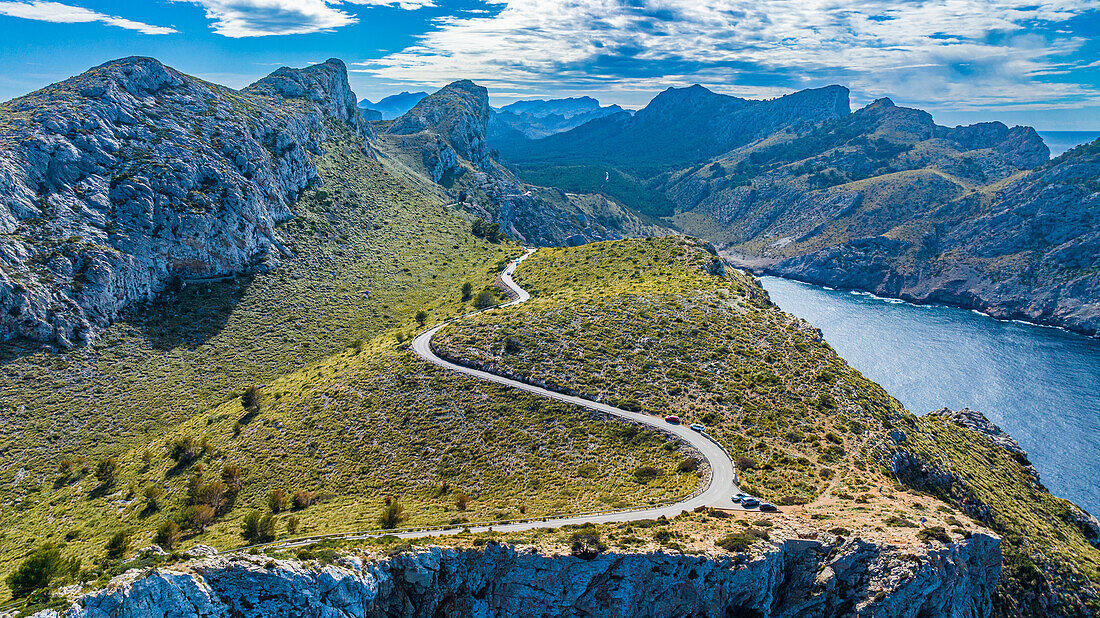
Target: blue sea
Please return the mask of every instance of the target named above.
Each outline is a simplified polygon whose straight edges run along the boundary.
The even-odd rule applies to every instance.
[[[854,367],[879,384],[917,415],[944,407],[977,409],[1021,442],[1051,493],[1071,500],[1093,513],[1100,513],[1100,340],[1053,328],[999,320],[968,310],[937,306],[917,306],[860,292],[829,289],[775,277],[762,277],[762,283],[778,306],[820,328],[829,344]]]
[[[1090,142],[1100,138],[1100,131],[1039,131],[1039,134],[1050,149],[1053,158],[1069,150],[1078,145]]]

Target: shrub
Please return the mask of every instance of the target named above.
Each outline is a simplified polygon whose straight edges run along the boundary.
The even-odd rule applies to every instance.
[[[684,459],[679,463],[678,468],[679,472],[686,473],[694,472],[698,470],[701,462],[698,458],[693,457],[689,457]]]
[[[311,492],[303,490],[297,490],[292,497],[291,502],[293,509],[298,510],[304,509],[314,504],[316,498]]]
[[[829,392],[822,392],[816,399],[814,402],[814,406],[820,410],[836,409],[836,400]]]
[[[166,520],[159,525],[154,536],[154,542],[163,549],[170,551],[174,549],[178,543],[181,537],[181,531],[180,526],[175,522],[170,520]]]
[[[570,538],[571,554],[576,557],[588,560],[594,559],[607,548],[600,540],[599,536],[593,533],[583,532],[576,532]]]
[[[767,531],[756,528],[749,528],[742,532],[734,533],[728,535],[718,540],[715,545],[730,552],[743,552],[760,540],[767,540],[770,538]]]
[[[241,489],[243,473],[240,467],[233,463],[226,463],[223,467],[221,474],[221,478],[226,485],[228,491],[235,494]]]
[[[245,516],[241,525],[242,529],[241,533],[243,538],[250,544],[267,543],[276,539],[277,518],[271,514],[262,514],[258,511],[252,511]]]
[[[379,517],[380,527],[384,529],[393,529],[398,527],[406,518],[402,505],[398,501],[392,501],[389,505],[385,505]]]
[[[471,228],[471,232],[474,236],[488,240],[490,242],[498,242],[502,239],[502,235],[500,231],[500,227],[498,223],[490,223],[477,217],[472,223]]]
[[[888,525],[898,527],[917,527],[917,524],[903,517],[896,515],[892,515],[882,520]]]
[[[96,466],[95,471],[95,475],[102,485],[106,487],[113,485],[116,479],[116,474],[119,466],[116,459],[112,457],[99,461]]]
[[[11,592],[12,598],[23,598],[39,590],[49,588],[54,579],[63,575],[75,575],[79,569],[80,559],[76,558],[67,559],[63,558],[59,546],[48,544],[38,548],[20,563],[8,576],[5,581]]]
[[[467,494],[463,493],[458,493],[455,498],[455,502],[456,508],[460,511],[465,511],[468,507],[471,499]]]
[[[106,558],[110,560],[117,560],[123,558],[129,550],[130,540],[130,534],[126,531],[119,531],[110,537],[106,545]]]
[[[164,494],[164,491],[162,487],[155,485],[150,485],[145,488],[143,492],[146,503],[145,510],[149,512],[154,512],[159,510],[160,506],[160,501]]]
[[[215,515],[215,511],[211,506],[204,504],[196,504],[186,508],[183,513],[187,525],[191,530],[203,531],[213,520]]]
[[[935,526],[922,529],[918,532],[917,537],[925,542],[938,541],[947,544],[951,543],[951,538],[945,529],[940,526]]]
[[[414,317],[415,321],[422,327],[423,327],[428,317],[427,311],[422,310],[418,310]]]
[[[753,458],[744,456],[737,459],[736,464],[737,468],[741,470],[751,470],[756,468],[758,464]]]
[[[257,385],[252,385],[244,391],[241,397],[242,407],[248,415],[253,416],[260,412],[261,388]]]
[[[497,304],[497,299],[492,290],[484,289],[477,294],[474,301],[474,305],[479,309],[483,309],[491,307]]]
[[[202,454],[201,444],[190,436],[184,436],[173,441],[169,451],[169,457],[173,460],[180,466],[186,466],[199,458]]]
[[[588,462],[578,466],[577,471],[578,476],[585,478],[595,478],[599,471],[598,465],[592,462]]]
[[[472,297],[472,284],[469,282],[464,282],[461,288],[461,302],[468,302]]]
[[[285,491],[281,489],[274,489],[269,491],[268,496],[268,506],[272,513],[278,513],[281,511],[286,509],[287,503],[287,496]]]
[[[516,353],[522,350],[522,346],[517,338],[511,336],[505,337],[504,346],[504,352],[512,354]]]
[[[641,483],[647,483],[650,481],[655,479],[661,475],[661,470],[653,466],[641,465],[634,469],[633,474],[634,480]]]
[[[286,525],[288,534],[292,535],[297,533],[300,526],[300,519],[296,516],[290,516],[287,520]]]

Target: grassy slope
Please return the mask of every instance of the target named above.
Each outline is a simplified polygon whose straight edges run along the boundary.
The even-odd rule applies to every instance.
[[[1100,551],[1087,542],[1069,515],[1072,503],[1054,496],[1032,482],[1020,463],[989,439],[941,418],[928,416],[910,420],[904,429],[909,437],[902,448],[921,457],[932,470],[951,472],[954,481],[949,484],[913,482],[918,486],[950,503],[961,505],[983,505],[989,507],[984,522],[1003,536],[1004,569],[996,599],[1000,612],[1009,615],[1096,615],[1100,610]]]
[[[187,481],[201,470],[204,482],[215,481],[227,461],[244,469],[243,487],[229,509],[204,533],[183,541],[238,545],[239,519],[253,507],[262,508],[269,489],[308,490],[322,496],[322,503],[298,513],[304,533],[374,528],[385,496],[397,496],[414,524],[489,519],[644,504],[689,493],[699,477],[674,471],[683,456],[674,444],[565,406],[535,401],[493,386],[453,376],[415,359],[401,341],[417,328],[411,314],[423,307],[432,322],[471,309],[459,299],[463,281],[486,287],[516,247],[487,244],[472,237],[465,222],[419,196],[348,142],[333,143],[319,161],[326,186],[305,196],[296,209],[300,216],[279,231],[285,243],[299,254],[277,270],[246,280],[189,288],[164,304],[136,311],[91,347],[55,355],[6,345],[0,381],[4,466],[0,510],[0,574],[38,543],[67,540],[66,552],[83,556],[86,567],[101,556],[107,535],[124,528],[134,532],[134,547],[146,544],[158,524],[183,512]],[[171,441],[182,436],[208,440],[208,449],[196,463],[178,468],[167,457]],[[246,419],[240,396],[245,386],[266,382],[259,415]],[[103,489],[91,473],[98,459],[115,456],[120,464],[115,483]],[[668,473],[648,484],[635,483],[630,473],[640,462],[657,466]],[[160,512],[147,513],[142,491],[153,484],[168,490]],[[456,492],[472,496],[469,512],[455,513]],[[577,469],[589,458],[599,461],[595,471]],[[65,459],[73,461],[71,475],[58,471]]]
[[[956,426],[914,417],[889,395],[846,365],[810,327],[773,307],[753,281],[737,272],[724,279],[703,272],[711,257],[689,239],[669,238],[596,244],[573,249],[544,249],[525,262],[516,276],[536,298],[505,314],[492,314],[446,329],[437,344],[451,355],[531,376],[569,390],[623,403],[633,400],[652,413],[677,412],[688,421],[704,421],[740,463],[744,485],[775,501],[813,501],[791,511],[858,529],[861,522],[881,531],[926,517],[931,525],[958,526],[958,510],[975,503],[992,505],[996,514],[985,523],[1005,535],[1006,569],[998,602],[1006,606],[1017,596],[1035,595],[1027,566],[1020,567],[1018,556],[1041,551],[1040,563],[1063,590],[1055,596],[1087,598],[1100,556],[1062,516],[1068,503],[1030,485],[1019,463],[984,437]],[[946,503],[926,500],[897,483],[889,465],[892,454],[905,449],[948,468],[958,478],[950,493],[913,484],[928,497],[941,496]],[[898,428],[908,436],[900,447],[889,436]],[[1073,602],[1061,608],[1072,614]]]
[[[437,344],[453,356],[473,359],[550,382],[563,388],[629,406],[634,402],[653,414],[677,413],[688,422],[704,422],[736,458],[752,458],[758,466],[740,470],[743,483],[770,498],[794,503],[814,500],[832,484],[835,468],[850,468],[863,445],[883,434],[883,419],[904,415],[902,406],[837,358],[812,328],[773,307],[753,281],[738,272],[726,278],[710,275],[703,269],[712,259],[695,241],[673,236],[667,239],[589,245],[578,249],[542,249],[519,270],[520,281],[536,299],[505,314],[483,316],[446,329]]]

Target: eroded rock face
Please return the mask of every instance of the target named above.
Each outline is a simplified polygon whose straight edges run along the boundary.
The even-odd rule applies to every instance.
[[[999,540],[976,534],[971,539],[910,554],[856,540],[828,545],[817,541],[787,540],[751,557],[746,555],[700,556],[672,554],[602,554],[588,561],[570,556],[551,557],[492,543],[479,551],[437,547],[367,563],[355,558],[344,558],[335,565],[309,568],[297,562],[244,556],[205,558],[185,565],[184,571],[154,570],[144,575],[134,572],[116,578],[107,589],[82,598],[64,615],[73,618],[157,617],[346,616],[818,616],[982,616],[990,612],[990,597],[1000,570]],[[58,615],[45,612],[39,618]]]
[[[224,275],[274,265],[284,250],[273,235],[274,226],[292,216],[291,207],[299,191],[320,180],[310,158],[339,126],[362,136],[361,122],[342,62],[335,60],[301,70],[283,68],[240,92],[191,78],[149,58],[134,57],[108,62],[81,75],[0,105],[0,302],[0,338],[22,337],[68,346],[91,338],[131,302],[150,299],[172,281]]]

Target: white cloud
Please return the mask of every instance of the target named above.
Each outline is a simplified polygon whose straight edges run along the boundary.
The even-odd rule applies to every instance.
[[[437,6],[433,0],[346,0],[347,3],[354,4],[377,6],[393,6],[405,10],[415,10],[428,7],[433,7]]]
[[[328,32],[358,22],[356,17],[333,6],[340,3],[323,0],[172,0],[199,5],[204,8],[207,18],[211,20],[213,29],[216,33],[232,38]]]
[[[37,1],[23,2],[1,1],[0,6],[0,14],[20,18],[57,23],[87,23],[98,22],[151,35],[159,35],[177,33],[174,28],[150,25],[140,22],[96,12],[82,7],[49,1]]]
[[[1100,8],[1099,0],[937,0],[901,3],[890,0],[582,0],[502,0],[494,3],[495,15],[444,16],[410,48],[358,66],[357,70],[391,83],[440,84],[463,77],[515,92],[545,92],[552,83],[559,92],[601,91],[627,105],[666,86],[702,83],[745,96],[771,96],[805,86],[841,83],[867,95],[890,94],[904,101],[926,104],[991,105],[1037,101],[1057,103],[1068,98],[1100,99],[1094,84],[1043,81],[1062,68],[1062,61],[1085,44],[1085,36],[1057,32],[1073,17]]]
[[[211,20],[213,29],[216,33],[233,38],[330,32],[338,28],[358,23],[358,17],[344,9],[347,5],[392,6],[405,10],[412,10],[436,6],[433,0],[170,0],[198,5],[204,8],[207,18]]]

